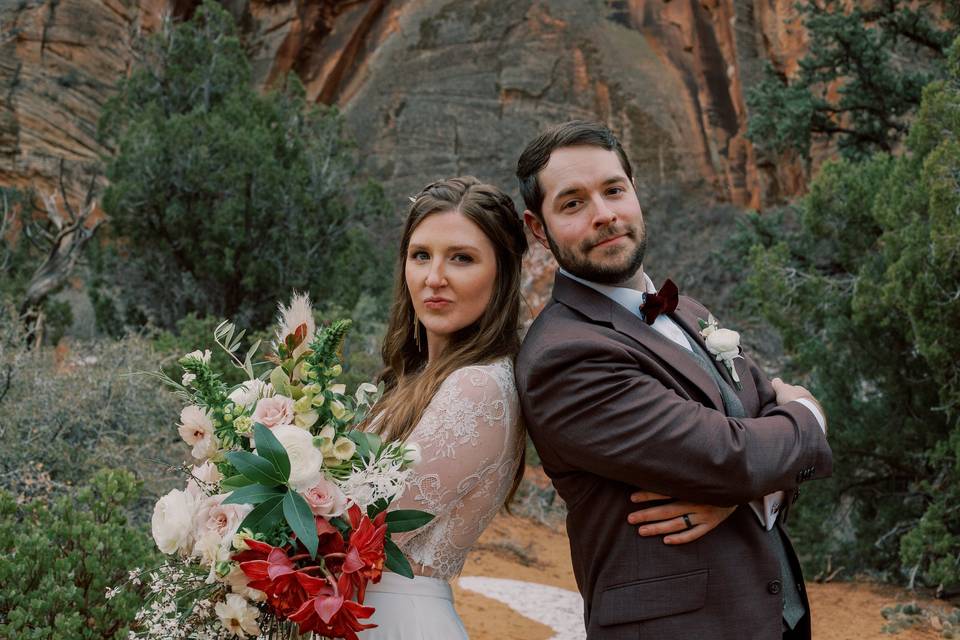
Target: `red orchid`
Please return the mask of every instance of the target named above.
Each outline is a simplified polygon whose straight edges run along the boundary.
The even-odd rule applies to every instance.
[[[375,611],[373,607],[366,607],[348,599],[351,588],[351,581],[347,574],[342,574],[336,591],[329,586],[305,602],[297,611],[290,615],[289,619],[299,624],[301,633],[312,631],[323,637],[340,638],[347,640],[359,640],[356,632],[376,627],[376,624],[362,624],[358,619],[370,617]]]
[[[342,568],[344,575],[350,576],[351,582],[356,589],[358,602],[363,603],[367,582],[379,583],[381,577],[385,560],[385,552],[384,547],[387,528],[385,511],[379,514],[372,520],[354,504],[347,512],[353,530],[348,541],[349,547]]]

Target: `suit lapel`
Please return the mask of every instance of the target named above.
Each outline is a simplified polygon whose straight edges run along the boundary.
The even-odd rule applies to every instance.
[[[696,341],[708,356],[713,366],[732,389],[736,389],[735,385],[729,372],[726,367],[719,363],[710,353],[706,346],[705,341],[700,332],[698,318],[691,308],[691,304],[686,296],[681,296],[676,310],[671,316],[685,331],[689,338]]]
[[[713,404],[713,408],[724,411],[723,399],[715,381],[694,361],[692,356],[682,347],[669,340],[613,300],[589,287],[564,276],[558,272],[555,281],[553,295],[556,300],[574,309],[597,323],[609,324],[617,331],[629,337],[651,352],[669,368],[703,391]]]

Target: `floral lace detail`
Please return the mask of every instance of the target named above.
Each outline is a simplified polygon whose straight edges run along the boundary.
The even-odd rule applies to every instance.
[[[457,576],[462,569],[467,553],[499,510],[510,488],[520,461],[523,439],[518,420],[518,399],[510,359],[502,359],[490,364],[465,367],[454,372],[444,381],[408,440],[420,444],[423,459],[414,470],[407,489],[391,508],[421,509],[436,515],[433,521],[413,532],[393,536],[414,566],[416,573],[449,580]]]

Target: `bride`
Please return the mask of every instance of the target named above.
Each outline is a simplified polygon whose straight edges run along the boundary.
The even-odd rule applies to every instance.
[[[370,428],[390,438],[418,443],[422,457],[403,496],[390,507],[422,509],[436,515],[430,523],[414,532],[393,535],[418,575],[412,580],[385,571],[379,584],[369,584],[364,604],[377,609],[371,621],[379,627],[359,633],[364,640],[451,639],[468,637],[454,609],[449,581],[461,572],[467,553],[500,508],[508,502],[521,479],[525,437],[520,420],[512,364],[520,343],[518,322],[521,296],[521,260],[527,245],[521,221],[509,195],[470,176],[433,182],[413,198],[401,240],[400,263],[390,321],[383,345],[385,395],[370,415]]]
[[[376,607],[371,621],[379,626],[359,633],[361,640],[466,640],[467,633],[455,610],[449,581],[459,575],[468,552],[501,507],[507,506],[520,483],[525,442],[513,372],[514,357],[520,346],[521,260],[527,246],[523,226],[509,195],[472,177],[458,177],[431,183],[413,198],[403,232],[391,315],[383,347],[385,395],[373,408],[367,427],[389,438],[418,443],[422,455],[404,495],[389,508],[426,510],[436,518],[413,532],[392,535],[411,563],[416,577],[412,580],[385,571],[379,583],[368,585],[364,605]],[[685,505],[706,526],[685,535],[684,543],[705,535],[728,516],[730,511],[707,505]]]

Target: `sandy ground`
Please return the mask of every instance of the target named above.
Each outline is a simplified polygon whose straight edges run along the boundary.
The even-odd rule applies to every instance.
[[[485,532],[467,561],[462,575],[509,578],[577,591],[570,564],[567,540],[562,528],[553,529],[525,519],[501,514]],[[880,610],[897,603],[923,600],[894,588],[864,583],[836,583],[808,585],[814,623],[813,636],[816,640],[937,640],[941,635],[924,622],[893,635],[880,631],[885,623]],[[516,639],[529,640],[549,640],[555,633],[550,627],[520,615],[507,605],[465,589],[454,584],[456,605],[472,640]]]

